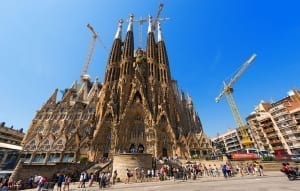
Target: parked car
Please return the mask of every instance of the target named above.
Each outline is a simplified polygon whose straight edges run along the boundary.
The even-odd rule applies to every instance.
[[[291,156],[291,160],[295,162],[300,162],[300,154],[292,154]]]

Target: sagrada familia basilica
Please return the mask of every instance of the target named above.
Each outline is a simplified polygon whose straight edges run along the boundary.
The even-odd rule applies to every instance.
[[[60,92],[57,88],[36,113],[23,141],[22,162],[29,165],[36,164],[48,165],[58,162],[75,162],[84,157],[89,161],[96,161],[102,157],[112,157],[117,153],[140,151],[151,154],[155,157],[169,157],[176,156],[184,158],[201,157],[211,154],[211,144],[209,139],[203,131],[200,118],[195,110],[191,97],[180,90],[171,75],[166,45],[162,33],[161,25],[158,21],[156,29],[153,29],[153,22],[151,17],[148,18],[148,29],[146,47],[134,49],[134,16],[130,15],[125,38],[122,38],[123,19],[119,21],[117,29],[107,62],[105,76],[102,83],[96,78],[93,82],[87,74],[82,75],[81,78],[64,91],[62,98],[57,100]]]

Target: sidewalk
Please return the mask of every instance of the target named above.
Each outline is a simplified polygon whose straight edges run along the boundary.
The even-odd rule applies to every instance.
[[[245,179],[255,179],[259,178],[276,177],[280,177],[285,175],[279,171],[268,171],[270,172],[265,172],[265,176],[257,176],[249,175],[243,176],[243,177],[239,175],[233,177],[227,178],[222,177],[224,176],[216,177],[202,177],[195,179],[197,180],[188,179],[187,181],[179,180],[175,180],[175,182],[172,176],[169,180],[161,181],[155,181],[139,183],[131,182],[130,184],[126,184],[122,182],[116,183],[116,184],[106,188],[103,189],[106,190],[111,190],[124,188],[124,189],[140,187],[148,187],[160,185],[160,186],[173,184],[178,183],[184,183],[188,182],[189,184],[195,182],[199,182],[228,181],[233,181]],[[99,189],[98,183],[95,181],[92,187],[81,188],[77,188],[79,183],[77,182],[72,182],[70,185],[70,190],[68,191],[98,191]],[[37,189],[35,188],[33,189],[26,189],[26,191],[36,191]],[[56,191],[56,185],[53,190]]]

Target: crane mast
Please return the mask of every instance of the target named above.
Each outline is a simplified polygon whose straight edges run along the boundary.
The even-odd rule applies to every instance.
[[[87,56],[85,62],[82,72],[81,77],[82,80],[86,80],[89,79],[89,75],[88,77],[87,72],[94,49],[96,41],[98,37],[98,36],[93,27],[88,23],[87,26],[92,33],[92,38],[89,48]]]
[[[242,145],[246,147],[247,148],[251,147],[251,146],[253,143],[250,138],[245,128],[245,125],[243,125],[243,121],[241,117],[237,106],[232,95],[233,91],[233,85],[236,81],[247,68],[254,60],[256,58],[256,54],[253,54],[242,66],[235,75],[231,79],[228,83],[223,82],[224,87],[220,94],[215,99],[217,103],[219,102],[221,98],[225,95],[227,99],[229,105],[232,112],[239,131],[242,137]]]
[[[152,29],[155,30],[157,26],[158,20],[159,22],[161,12],[163,8],[164,4],[161,3],[159,6],[157,14],[153,21],[152,25]]]

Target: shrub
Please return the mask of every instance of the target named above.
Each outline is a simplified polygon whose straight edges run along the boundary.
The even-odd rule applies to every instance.
[[[262,160],[265,161],[273,161],[274,159],[274,157],[270,156],[264,156]]]
[[[80,158],[80,162],[87,162],[88,160],[89,159],[85,156],[81,156]]]

